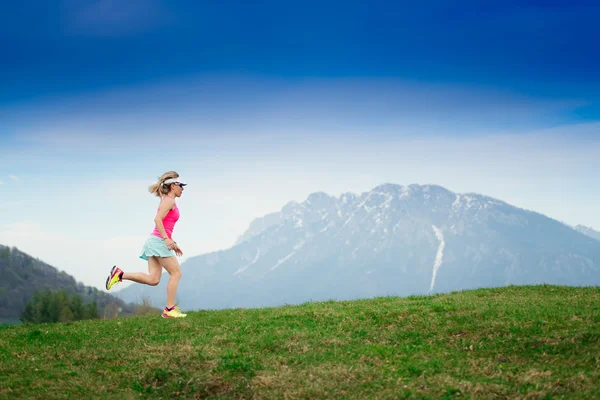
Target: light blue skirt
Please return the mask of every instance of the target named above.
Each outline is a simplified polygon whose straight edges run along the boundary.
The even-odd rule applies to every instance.
[[[160,238],[152,235],[144,244],[140,258],[147,261],[150,256],[164,257],[169,257],[177,255],[173,250],[169,250],[163,240]]]

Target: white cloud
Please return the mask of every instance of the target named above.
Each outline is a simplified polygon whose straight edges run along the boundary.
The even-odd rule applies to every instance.
[[[492,132],[506,132],[509,127],[555,125],[566,115],[585,102],[577,99],[548,99],[495,88],[421,84],[392,79],[354,79],[285,81],[238,77],[210,76],[188,80],[135,86],[87,95],[77,95],[43,103],[12,107],[5,111],[19,121],[27,121],[28,127],[18,130],[19,142],[51,148],[94,152],[100,149],[114,149],[117,141],[120,148],[150,145],[170,134],[176,134],[178,140],[193,141],[201,147],[218,137],[232,140],[244,136],[255,137],[269,135],[279,137],[314,135],[371,136],[375,138],[388,136],[447,135],[480,135]]]
[[[12,175],[8,175],[8,178],[14,182],[19,183],[21,183],[22,182],[20,178],[18,176]]]

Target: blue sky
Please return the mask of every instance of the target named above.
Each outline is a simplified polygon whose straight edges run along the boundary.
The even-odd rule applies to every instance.
[[[179,230],[188,256],[229,247],[254,218],[279,209],[289,200],[303,201],[309,193],[322,189],[331,194],[366,191],[383,182],[438,184],[454,191],[483,193],[569,223],[600,227],[598,176],[600,151],[600,4],[590,1],[534,1],[452,2],[448,1],[400,2],[279,2],[64,0],[45,4],[27,1],[0,3],[0,186],[4,215],[0,222],[0,243],[17,246],[99,288],[106,264],[118,263],[144,270],[136,255],[150,229],[156,202],[144,190],[163,171],[174,169],[191,182],[180,205],[185,216]],[[82,267],[80,260],[101,246],[102,251]]]
[[[25,0],[21,2],[2,2],[0,10],[2,54],[0,74],[3,102],[24,101],[46,95],[54,96],[206,73],[252,74],[269,77],[399,77],[430,82],[472,83],[513,88],[538,95],[579,97],[596,102],[585,114],[598,117],[598,65],[600,58],[598,17],[600,6],[595,1],[505,1],[477,2],[425,1],[421,2],[359,1],[334,2],[312,1],[293,2],[265,1],[185,1],[133,0],[126,2],[111,0],[65,0],[41,4],[37,1]]]

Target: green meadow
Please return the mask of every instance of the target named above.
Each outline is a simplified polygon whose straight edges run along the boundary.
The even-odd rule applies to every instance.
[[[434,296],[392,297],[353,301],[311,303],[275,308],[189,312],[187,319],[173,320],[152,316],[53,324],[0,326],[0,398],[17,399],[101,398],[114,399],[156,398],[267,399],[473,398],[584,399],[600,398],[600,287],[577,288],[542,285],[466,291]]]

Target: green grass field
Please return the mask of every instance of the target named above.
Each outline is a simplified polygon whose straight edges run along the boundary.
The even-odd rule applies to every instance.
[[[117,399],[140,398],[353,398],[357,399],[378,398],[600,398],[600,288],[576,288],[549,286],[537,286],[479,290],[432,296],[315,303],[280,308],[192,312],[183,320],[165,320],[159,316],[0,328],[0,398],[112,398]]]

